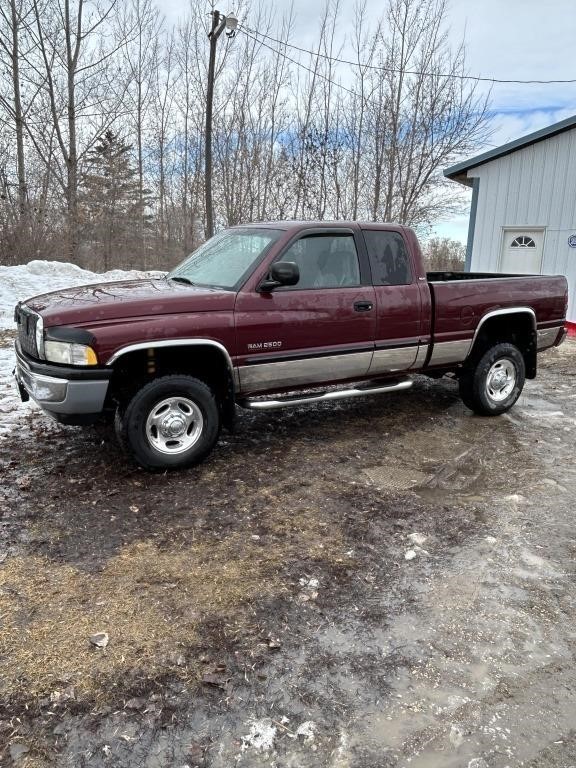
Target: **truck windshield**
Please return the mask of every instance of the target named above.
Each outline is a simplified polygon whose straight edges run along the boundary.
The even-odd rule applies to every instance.
[[[248,228],[243,230],[228,230],[218,234],[197,249],[170,273],[166,278],[206,287],[216,287],[231,290],[238,286],[244,277],[248,275],[255,264],[263,257],[269,246],[277,240],[282,233],[281,230]]]

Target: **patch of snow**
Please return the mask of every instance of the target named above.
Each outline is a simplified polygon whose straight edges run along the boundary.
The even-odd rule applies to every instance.
[[[411,549],[407,551],[406,552],[404,556],[405,560],[409,561],[414,559],[417,555],[416,551],[412,549]]]
[[[542,420],[561,418],[565,416],[564,412],[559,410],[560,411],[536,412],[535,413],[525,410],[524,409],[523,414],[535,419],[544,419]]]
[[[11,266],[0,266],[0,329],[15,329],[13,318],[14,306],[20,301],[34,296],[68,287],[73,287],[85,284],[162,276],[162,272],[150,272],[114,270],[101,274],[90,272],[70,263],[35,260],[25,265]],[[36,421],[51,425],[56,425],[50,418],[45,416],[34,402],[22,403],[13,378],[12,372],[15,366],[15,358],[12,339],[7,334],[4,340],[0,337],[0,440],[5,437],[16,427],[32,426]]]
[[[415,532],[408,535],[408,539],[416,545],[421,546],[426,542],[427,538],[426,536],[420,533]]]
[[[314,741],[315,735],[316,724],[312,721],[305,721],[297,728],[296,732],[296,736],[300,736],[304,738],[307,743]]]
[[[14,307],[18,302],[42,294],[65,288],[97,283],[163,276],[164,272],[154,272],[114,270],[103,273],[95,273],[81,268],[74,264],[55,261],[34,260],[25,265],[9,266],[0,266],[0,329],[14,328],[13,315]]]
[[[15,357],[12,344],[8,346],[0,346],[0,440],[11,432],[17,426],[23,427],[26,423],[30,424],[33,420],[39,420],[43,418],[41,409],[32,401],[22,403],[12,374],[15,364]]]
[[[340,734],[338,745],[333,754],[332,764],[333,768],[346,768],[350,765],[349,754],[349,738],[346,732],[342,731]]]
[[[254,749],[258,751],[268,752],[273,749],[277,732],[277,728],[273,724],[271,718],[264,718],[260,719],[253,719],[248,721],[249,731],[247,735],[242,737],[242,746],[241,748],[243,752],[250,748]]]
[[[307,577],[303,577],[299,579],[300,586],[305,587],[312,589],[317,589],[319,585],[319,580],[315,578],[308,579]]]
[[[459,726],[453,725],[450,727],[449,739],[455,749],[459,749],[464,740],[464,735],[462,730]]]

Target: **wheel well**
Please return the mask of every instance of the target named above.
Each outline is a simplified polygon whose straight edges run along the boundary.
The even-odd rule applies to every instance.
[[[466,362],[467,367],[474,364],[491,347],[498,343],[511,343],[519,349],[523,356],[526,368],[526,377],[531,379],[535,378],[537,369],[536,356],[537,348],[536,333],[533,321],[533,316],[527,312],[520,312],[512,314],[503,314],[488,318],[482,325],[477,335]]]
[[[233,377],[227,360],[222,351],[212,345],[189,345],[191,346],[155,347],[128,352],[120,356],[113,365],[114,371],[109,390],[115,405],[121,405],[129,400],[137,390],[155,378],[172,374],[190,375],[204,382],[215,394],[225,426],[231,427],[234,419],[235,406]]]

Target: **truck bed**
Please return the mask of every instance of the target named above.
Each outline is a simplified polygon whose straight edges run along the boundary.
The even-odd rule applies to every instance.
[[[542,277],[539,275],[511,274],[475,272],[447,271],[426,272],[428,282],[439,282],[494,279],[514,278],[537,277]]]
[[[471,340],[478,325],[487,314],[507,309],[520,308],[532,310],[536,323],[536,329],[563,326],[567,301],[567,282],[564,276],[528,275],[508,275],[489,273],[447,272],[433,272],[427,274],[432,302],[431,321],[431,333],[435,346],[447,342]]]

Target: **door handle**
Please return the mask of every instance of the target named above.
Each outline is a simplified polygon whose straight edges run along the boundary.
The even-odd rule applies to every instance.
[[[373,303],[369,301],[358,301],[354,303],[354,310],[358,312],[364,312],[372,310],[373,306]]]

